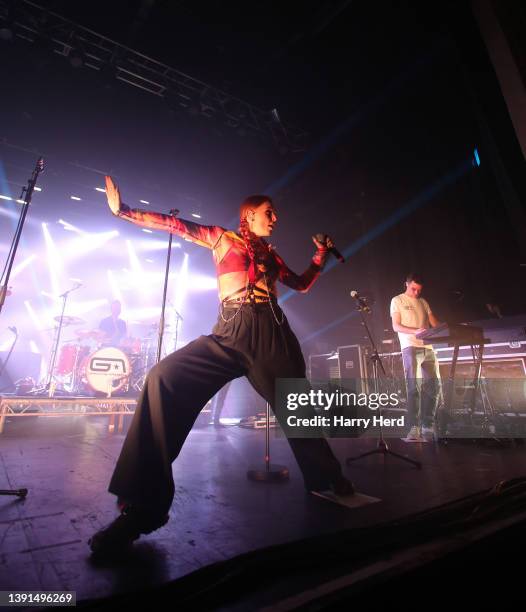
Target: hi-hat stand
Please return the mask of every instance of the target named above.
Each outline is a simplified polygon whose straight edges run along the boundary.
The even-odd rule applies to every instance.
[[[378,394],[379,390],[379,374],[378,369],[379,365],[384,376],[386,376],[385,369],[369,327],[366,320],[364,313],[371,311],[370,306],[366,305],[362,298],[357,299],[357,309],[360,313],[363,325],[366,331],[371,347],[371,353],[370,360],[372,364],[374,393]],[[411,464],[419,470],[422,466],[420,462],[412,459],[401,454],[390,450],[386,441],[383,436],[383,428],[380,420],[380,435],[378,441],[377,448],[354,457],[349,457],[345,460],[348,467],[353,461],[372,455],[379,454],[392,456]],[[382,407],[380,407],[379,412],[380,417],[382,417]]]

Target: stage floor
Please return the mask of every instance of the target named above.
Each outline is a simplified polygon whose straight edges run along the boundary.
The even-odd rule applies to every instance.
[[[125,564],[95,564],[90,558],[87,539],[116,515],[115,498],[105,491],[125,434],[107,432],[108,417],[43,417],[9,418],[0,440],[0,489],[29,488],[27,499],[0,496],[0,590],[75,590],[79,601],[151,587],[170,581],[211,563],[263,547],[348,528],[372,525],[412,514],[488,488],[501,480],[526,475],[526,447],[519,445],[500,446],[458,441],[445,446],[389,440],[392,449],[422,461],[422,471],[394,458],[372,456],[344,469],[361,493],[378,498],[382,501],[351,510],[305,493],[299,471],[285,439],[271,437],[272,461],[288,466],[292,478],[285,484],[260,484],[247,480],[246,469],[252,465],[263,465],[264,430],[249,430],[235,426],[216,428],[206,424],[195,427],[174,466],[176,493],[169,523],[160,530],[139,540]],[[375,440],[331,440],[331,444],[340,459],[374,448]]]

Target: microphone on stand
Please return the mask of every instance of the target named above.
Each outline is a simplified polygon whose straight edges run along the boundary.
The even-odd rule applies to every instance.
[[[8,329],[17,336],[18,334],[17,328],[14,326],[9,326]]]
[[[344,257],[341,254],[336,247],[332,246],[333,247],[328,247],[329,252],[341,263],[344,263],[345,261]],[[317,241],[327,246],[328,236],[322,233],[318,233],[313,236]]]
[[[70,289],[66,291],[62,294],[57,297],[63,298],[70,293],[78,289],[83,286],[83,284],[78,282],[75,282],[74,286]]]
[[[358,292],[355,290],[350,291],[350,296],[357,302],[358,308],[362,310],[366,313],[371,313],[371,309],[367,303],[367,302],[366,298],[359,296]]]

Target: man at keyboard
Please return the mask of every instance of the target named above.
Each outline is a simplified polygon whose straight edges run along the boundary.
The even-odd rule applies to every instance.
[[[412,273],[407,276],[405,284],[406,291],[392,298],[390,308],[393,330],[399,334],[407,393],[407,424],[410,429],[407,439],[414,440],[433,439],[435,427],[435,417],[441,393],[440,375],[438,361],[431,345],[427,345],[415,336],[431,327],[437,327],[440,323],[434,315],[427,301],[421,297],[423,282],[419,275]]]

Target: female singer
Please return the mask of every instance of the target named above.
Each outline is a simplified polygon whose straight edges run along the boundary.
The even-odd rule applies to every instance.
[[[313,238],[317,249],[307,270],[301,276],[292,272],[265,239],[271,235],[277,221],[276,211],[270,197],[262,195],[248,197],[241,205],[239,230],[235,232],[216,226],[205,226],[168,215],[130,208],[122,202],[119,190],[111,178],[106,176],[106,190],[109,206],[114,215],[143,227],[165,230],[211,250],[217,270],[220,304],[218,320],[210,335],[203,335],[165,358],[150,370],[109,485],[109,491],[117,496],[121,514],[107,527],[96,533],[89,541],[94,554],[112,554],[123,550],[142,533],[149,533],[166,523],[174,494],[172,465],[203,406],[227,383],[237,377],[246,376],[257,392],[273,406],[275,399],[275,378],[305,378],[305,364],[298,341],[277,301],[276,281],[303,293],[309,290],[321,272],[332,243],[328,238],[324,244]],[[352,484],[343,476],[340,465],[324,438],[290,438],[289,442],[303,474],[306,490],[333,489],[336,494],[347,495],[354,492]]]

